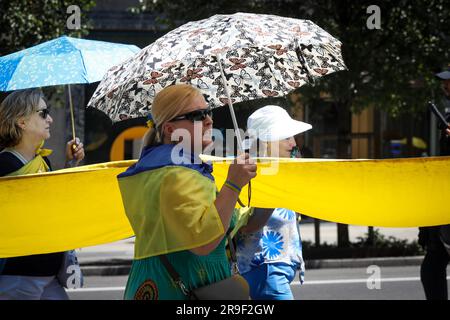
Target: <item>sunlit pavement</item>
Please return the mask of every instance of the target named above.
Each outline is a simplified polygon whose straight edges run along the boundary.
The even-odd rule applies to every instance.
[[[425,296],[420,280],[420,266],[410,266],[406,267],[380,267],[379,272],[381,278],[380,282],[372,269],[362,268],[322,269],[306,270],[306,282],[300,287],[297,277],[292,286],[295,299],[304,300],[424,300]],[[70,299],[91,300],[121,300],[128,276],[93,276],[85,278],[85,288],[69,292]],[[450,277],[447,277],[448,284],[450,289]],[[450,275],[450,266],[446,273]]]

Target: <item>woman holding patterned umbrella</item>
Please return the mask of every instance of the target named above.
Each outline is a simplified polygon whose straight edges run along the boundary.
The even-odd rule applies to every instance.
[[[233,210],[239,195],[240,189],[256,176],[256,165],[250,162],[247,154],[240,157],[246,163],[230,165],[227,180],[220,190],[216,190],[211,166],[200,161],[198,153],[212,143],[210,132],[212,125],[211,111],[201,93],[195,88],[189,85],[173,85],[160,91],[153,102],[151,127],[145,137],[143,150],[138,162],[119,176],[119,184],[126,213],[136,235],[135,255],[125,292],[125,299],[181,299],[189,299],[191,290],[221,281],[231,276],[230,265],[225,250],[226,234],[232,227]],[[182,281],[176,281],[167,264],[171,265]],[[179,141],[185,148],[181,151]]]

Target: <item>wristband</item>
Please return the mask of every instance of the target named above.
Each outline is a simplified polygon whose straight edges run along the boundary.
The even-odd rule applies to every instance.
[[[240,193],[242,189],[235,184],[228,180],[225,180],[227,181],[223,184],[233,190],[239,194],[240,194]]]

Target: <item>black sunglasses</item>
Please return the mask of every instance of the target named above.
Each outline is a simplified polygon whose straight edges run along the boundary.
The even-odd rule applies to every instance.
[[[176,117],[170,120],[170,121],[189,120],[193,122],[196,121],[201,121],[205,120],[208,115],[211,119],[212,117],[212,112],[211,108],[206,108],[208,109],[201,109],[190,112]]]
[[[40,114],[39,115],[41,118],[45,120],[50,113],[50,111],[48,107],[47,108],[35,111]]]

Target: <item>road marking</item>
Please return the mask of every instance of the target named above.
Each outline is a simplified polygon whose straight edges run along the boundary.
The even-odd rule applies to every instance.
[[[367,279],[342,279],[338,280],[319,280],[305,281],[304,285],[311,285],[332,284],[338,284],[361,283],[367,283]],[[66,292],[76,292],[74,293],[81,292],[89,292],[120,291],[124,291],[126,287],[93,287],[91,288],[70,289],[66,289]],[[402,278],[382,278],[380,282],[401,282],[416,281],[420,281],[420,277],[404,277]],[[300,285],[300,281],[295,281],[290,284],[296,286]],[[448,276],[446,280],[450,280],[450,276]]]
[[[66,292],[89,292],[108,291],[124,291],[125,289],[125,287],[93,287],[91,288],[70,289],[66,289]]]
[[[331,284],[337,284],[358,283],[367,283],[368,279],[342,279],[338,280],[321,280],[305,281],[303,285],[310,285]],[[400,282],[417,281],[421,281],[420,277],[405,277],[401,278],[381,278],[380,281],[383,282]],[[295,286],[300,285],[300,281],[295,281],[290,284]],[[448,279],[446,280],[450,280],[450,276],[446,278]]]

